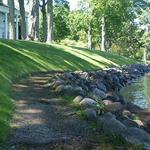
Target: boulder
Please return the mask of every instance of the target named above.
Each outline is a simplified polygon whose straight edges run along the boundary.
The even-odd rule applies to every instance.
[[[97,102],[94,100],[90,98],[84,98],[80,103],[81,108],[85,109],[88,108],[96,108],[97,106]]]
[[[126,107],[127,109],[128,110],[133,113],[137,113],[142,110],[140,107],[132,103],[128,102]]]
[[[72,101],[76,104],[78,104],[82,101],[83,97],[82,96],[79,96],[75,97],[76,98]]]
[[[95,109],[91,108],[88,108],[84,110],[85,117],[89,120],[92,121],[96,121],[97,119],[97,113]]]
[[[99,117],[97,122],[99,127],[101,127],[104,131],[105,132],[115,135],[120,135],[127,131],[127,130],[126,126],[116,119],[114,115],[108,114],[110,115],[103,115]]]
[[[102,91],[97,88],[96,87],[93,91],[93,94],[101,98],[102,99],[106,98],[106,94]]]
[[[122,117],[124,118],[120,121],[127,127],[134,127],[139,128],[139,126],[136,122],[131,119],[127,117]]]
[[[104,108],[105,112],[122,112],[123,108],[123,105],[119,102],[114,102],[114,103],[106,105],[105,106]]]
[[[113,116],[115,115],[113,115],[109,113],[110,114],[105,114],[99,117],[97,122],[99,127],[101,127],[104,131],[105,132],[109,133],[110,134],[116,135],[120,135],[124,138],[129,142],[133,144],[140,145],[140,144],[144,145],[145,149],[148,150],[149,150],[150,146],[150,134],[149,134],[142,129],[135,127],[127,127],[120,121],[116,119],[117,118]]]
[[[123,137],[129,142],[139,145],[140,144],[145,145],[145,146],[150,148],[150,134],[149,134],[142,129],[133,127],[129,128],[128,128],[127,132],[123,134]]]

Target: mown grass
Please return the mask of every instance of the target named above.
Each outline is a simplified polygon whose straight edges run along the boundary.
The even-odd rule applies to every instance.
[[[52,70],[61,70],[65,71],[82,70],[92,70],[101,69],[107,67],[114,66],[112,65],[118,66],[126,64],[132,64],[137,62],[131,59],[126,58],[122,56],[114,55],[102,52],[97,51],[81,50],[78,48],[74,48],[53,44],[51,45],[34,42],[26,41],[18,41],[4,40],[0,40],[0,141],[4,141],[9,131],[9,122],[14,110],[14,102],[11,98],[11,86],[13,81],[21,75],[26,74],[33,72]]]

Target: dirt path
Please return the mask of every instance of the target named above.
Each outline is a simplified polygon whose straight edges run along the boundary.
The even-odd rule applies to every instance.
[[[71,139],[71,141],[75,140],[76,142],[81,141],[77,143],[82,143],[86,141],[88,137],[94,133],[93,129],[88,124],[85,120],[81,119],[76,115],[74,110],[65,104],[62,100],[57,98],[52,98],[55,96],[51,92],[49,87],[47,85],[50,74],[46,73],[45,74],[41,73],[41,74],[34,75],[21,80],[16,84],[14,84],[15,95],[16,103],[16,114],[12,123],[12,131],[9,142],[10,147],[8,149],[14,149],[18,150],[25,149],[66,149],[68,148],[60,148],[60,147],[59,143],[68,143]],[[70,150],[75,148],[71,147]],[[88,144],[82,144],[85,146]],[[55,148],[53,147],[55,143]],[[80,146],[77,148],[80,149]],[[59,146],[56,146],[58,144]]]

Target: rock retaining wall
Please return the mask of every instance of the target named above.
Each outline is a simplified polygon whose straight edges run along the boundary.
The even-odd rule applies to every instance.
[[[132,81],[142,76],[150,71],[150,66],[140,65],[132,65],[128,66],[124,66],[120,68],[113,68],[97,71],[87,71],[89,72],[82,71],[68,72],[55,74],[50,80],[49,84],[52,91],[59,95],[74,96],[76,98],[72,101],[76,104],[79,105],[84,112],[87,119],[92,121],[96,121],[98,125],[102,127],[104,131],[108,132],[112,134],[117,134],[121,135],[128,141],[138,144],[145,144],[150,150],[150,134],[148,133],[150,130],[150,111],[142,109],[124,99],[119,93],[120,89],[127,85],[132,83]],[[138,118],[141,113],[145,114],[149,115],[149,120],[145,121],[143,118]]]

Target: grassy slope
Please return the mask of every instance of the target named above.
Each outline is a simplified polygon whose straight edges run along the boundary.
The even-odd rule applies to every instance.
[[[115,65],[117,66],[120,65],[135,63],[135,61],[121,56],[107,54],[107,53],[96,51],[81,50],[74,48],[56,45],[49,45],[38,43],[26,41],[12,41],[0,40],[0,141],[5,139],[9,130],[9,121],[14,108],[13,100],[11,100],[11,85],[12,81],[22,74],[27,73],[38,71],[55,70],[89,70],[98,69]]]

